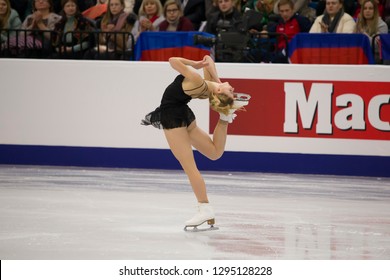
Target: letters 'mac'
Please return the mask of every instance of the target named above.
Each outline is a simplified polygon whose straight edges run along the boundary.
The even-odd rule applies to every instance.
[[[368,122],[376,129],[382,131],[390,131],[390,122],[381,120],[380,116],[380,112],[382,105],[390,103],[390,94],[385,94],[373,96],[369,101],[367,106],[361,96],[352,93],[348,93],[340,95],[335,98],[335,105],[340,109],[334,115],[332,120],[333,83],[313,83],[309,94],[306,98],[306,95],[303,83],[298,82],[292,83],[284,83],[285,99],[285,110],[284,133],[298,133],[298,112],[300,117],[303,129],[311,130],[317,112],[316,134],[332,134],[334,126],[341,130],[366,130],[365,111],[365,107],[367,110]]]

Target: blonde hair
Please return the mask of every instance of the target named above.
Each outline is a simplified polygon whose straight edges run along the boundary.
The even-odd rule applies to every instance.
[[[215,94],[213,91],[209,96],[209,102],[211,109],[219,113],[223,113],[223,114],[227,115],[229,114],[229,110],[233,108],[234,99],[224,94]]]
[[[378,33],[378,22],[379,14],[378,5],[376,1],[374,0],[364,0],[361,5],[361,10],[358,16],[358,18],[356,26],[356,31],[357,33],[361,33],[365,32],[370,36],[372,36]],[[368,22],[364,17],[364,7],[366,3],[372,3],[374,12],[372,21]]]
[[[7,6],[7,9],[5,15],[1,20],[0,23],[0,27],[3,28],[7,28],[8,26],[8,22],[11,12],[11,5],[9,0],[4,0]]]
[[[156,14],[159,16],[161,16],[163,13],[163,8],[161,3],[160,0],[143,0],[139,9],[139,10],[138,14],[140,18],[142,16],[147,17],[145,10],[145,6],[146,4],[151,2],[156,4],[157,8],[157,10]]]

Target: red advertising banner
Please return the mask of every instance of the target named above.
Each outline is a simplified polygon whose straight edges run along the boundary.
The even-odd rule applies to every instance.
[[[229,127],[229,135],[304,137],[354,139],[390,140],[390,82],[320,81],[238,79],[223,79],[229,82],[235,88],[235,92],[249,93],[252,97],[245,111],[238,112],[236,120]],[[210,131],[214,128],[219,115],[211,112],[210,121]]]

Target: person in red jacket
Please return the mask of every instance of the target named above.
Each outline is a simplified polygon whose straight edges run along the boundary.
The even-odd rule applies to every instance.
[[[160,23],[159,27],[159,31],[194,31],[194,28],[192,22],[187,18],[183,16],[183,12],[181,8],[181,7],[176,0],[168,0],[165,4],[164,3],[163,12],[165,19],[164,21]]]
[[[274,62],[287,62],[286,45],[297,33],[304,32],[309,32],[312,22],[307,18],[294,13],[294,2],[291,0],[280,0],[278,4],[278,8],[280,16],[280,20],[276,27],[275,32],[285,34],[287,37],[287,43],[285,37],[278,36],[277,41],[277,54]]]

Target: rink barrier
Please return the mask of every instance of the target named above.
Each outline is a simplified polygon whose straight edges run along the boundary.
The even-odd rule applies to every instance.
[[[230,172],[261,172],[278,173],[356,176],[389,177],[390,157],[330,155],[294,154],[276,153],[226,152],[218,161],[210,161],[198,152],[194,151],[195,157],[199,170],[226,172],[227,176]],[[15,145],[0,145],[0,163],[8,165],[34,165],[88,167],[99,168],[120,168],[153,169],[180,170],[180,165],[169,150],[163,149],[136,149],[114,148],[71,147],[49,146]]]
[[[237,112],[238,116],[229,127],[225,154],[218,161],[211,161],[195,152],[199,168],[203,170],[265,172],[390,177],[390,68],[381,66],[281,65],[269,64],[221,63],[216,65],[222,81],[230,81],[236,91],[251,94],[250,104],[245,112]],[[0,59],[1,68],[5,70],[0,77],[0,164],[15,165],[39,165],[138,168],[181,169],[168,147],[163,131],[140,125],[141,119],[158,106],[163,90],[178,74],[165,62],[137,62],[56,60]],[[194,100],[189,104],[196,116],[198,126],[211,134],[219,115],[211,110],[206,100]],[[44,81],[41,71],[35,69],[45,69]],[[20,82],[15,83],[15,77],[19,77]]]

